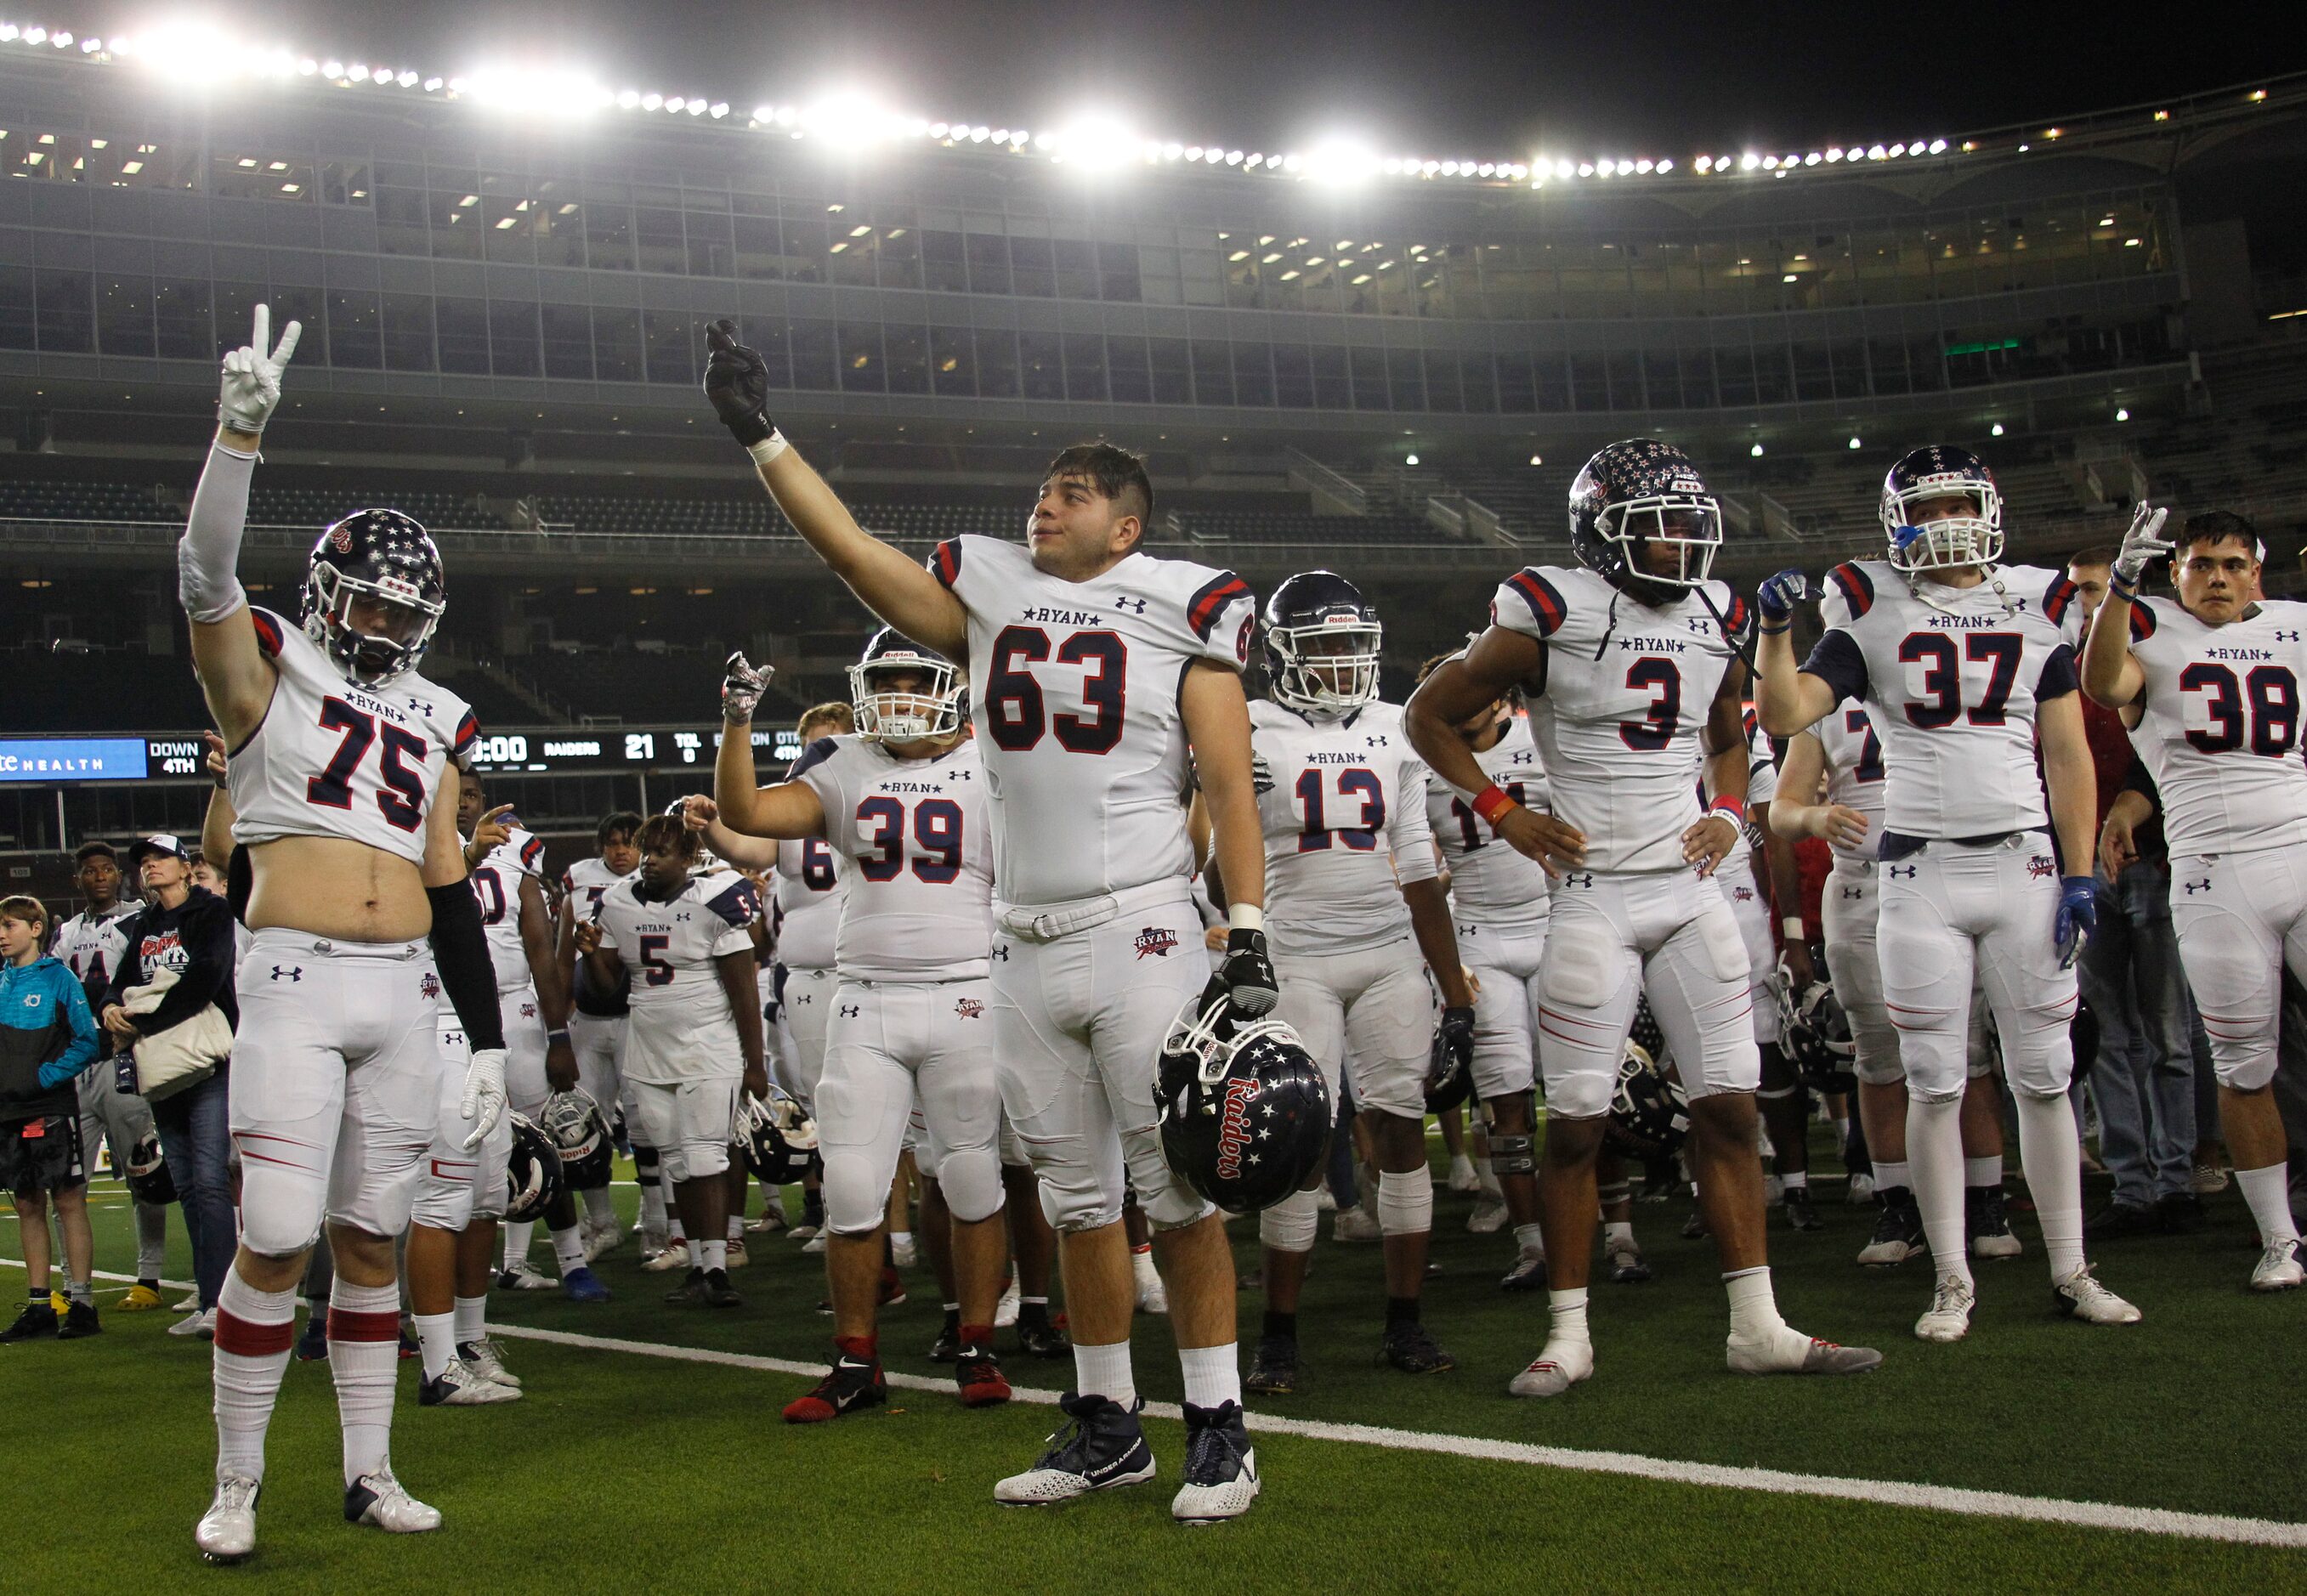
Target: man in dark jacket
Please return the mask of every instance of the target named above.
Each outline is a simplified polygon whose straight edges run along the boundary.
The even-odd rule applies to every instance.
[[[0,1184],[13,1194],[30,1286],[28,1304],[0,1342],[85,1336],[101,1329],[90,1291],[93,1242],[85,1201],[85,1174],[80,1139],[76,1077],[97,1061],[99,1037],[79,981],[65,964],[44,954],[49,919],[42,904],[30,897],[13,896],[0,901]],[[50,1299],[47,1206],[53,1199],[64,1238],[68,1305],[61,1323]]]
[[[144,887],[146,907],[123,923],[124,949],[105,1000],[101,1023],[119,1040],[123,1069],[133,1068],[129,1050],[137,1040],[191,1020],[213,1003],[236,1028],[235,920],[226,900],[193,883],[188,851],[174,835],[156,834],[140,840],[129,853]],[[213,1310],[236,1248],[236,1234],[229,1186],[228,1065],[221,1065],[210,1078],[152,1101],[153,1121],[176,1187],[193,1252],[201,1310],[171,1328],[172,1335],[213,1336]],[[150,1012],[132,1016],[123,1005],[128,989],[148,984],[163,969],[176,970],[178,978]]]

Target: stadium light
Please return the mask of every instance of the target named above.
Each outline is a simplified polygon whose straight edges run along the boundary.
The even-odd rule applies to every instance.
[[[2001,437],[2004,435],[2004,428],[2003,423],[1997,422],[1993,424],[1990,430],[1991,436]]]
[[[1360,141],[1350,138],[1328,138],[1318,141],[1306,152],[1303,171],[1309,179],[1327,184],[1342,184],[1362,182],[1380,172],[1382,164],[1374,149]]]
[[[1863,440],[1858,435],[1852,435],[1848,441],[1848,448],[1851,450],[1859,450],[1863,446]]]
[[[2127,408],[2120,407],[2115,411],[2114,417],[2115,421],[2119,422],[2127,422],[2131,419],[2130,413]]]
[[[1419,465],[1419,457],[1414,453],[1406,454],[1404,462],[1406,465],[1414,467]]]
[[[1752,457],[1761,457],[1764,452],[1763,445],[1759,440],[1751,446],[1749,453]]]

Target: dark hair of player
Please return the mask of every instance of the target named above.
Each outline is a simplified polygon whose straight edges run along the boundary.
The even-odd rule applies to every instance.
[[[2260,546],[2259,533],[2251,522],[2238,513],[2224,510],[2211,510],[2189,516],[2175,540],[2175,554],[2183,555],[2199,544],[2236,541],[2257,559]]]
[[[643,825],[642,816],[633,811],[616,811],[605,815],[596,827],[596,846],[605,847],[620,839],[631,840]]]
[[[699,833],[690,830],[680,815],[658,815],[642,822],[634,839],[635,845],[645,853],[665,851],[681,858],[694,857],[699,847]]]
[[[1143,528],[1150,528],[1154,508],[1154,491],[1143,457],[1109,441],[1102,440],[1070,446],[1055,457],[1044,474],[1044,483],[1069,475],[1087,479],[1102,496],[1115,502],[1121,514],[1136,516]]]
[[[2064,563],[2070,568],[2080,567],[2112,567],[2118,551],[2107,545],[2095,545],[2074,551]]]
[[[73,859],[76,866],[84,864],[89,858],[99,857],[117,862],[117,853],[110,843],[100,841],[91,841],[82,844],[74,851]]]
[[[796,723],[796,730],[805,740],[810,740],[812,729],[829,729],[825,735],[845,735],[854,731],[853,708],[849,702],[836,700],[818,704],[804,712]]]

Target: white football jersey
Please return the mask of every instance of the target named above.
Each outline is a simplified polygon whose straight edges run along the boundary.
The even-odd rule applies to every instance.
[[[491,851],[470,874],[469,880],[478,903],[500,993],[512,991],[531,984],[533,978],[520,930],[520,883],[523,877],[537,879],[542,886],[541,867],[545,848],[544,839],[516,826],[510,829],[508,840]]]
[[[1866,705],[1882,747],[1887,779],[1885,829],[1917,839],[1957,838],[2045,827],[2047,811],[2034,747],[2037,704],[2078,690],[2074,646],[2082,616],[2072,583],[2061,573],[2022,566],[1997,566],[1994,581],[1962,589],[1926,583],[1935,604],[1925,602],[1887,562],[1850,561],[1830,571],[1820,607],[1828,630],[1802,668],[1829,682],[1843,697]]]
[[[2197,619],[2174,601],[2142,597],[2132,605],[2131,648],[2145,676],[2143,713],[2131,740],[2159,789],[2168,850],[2174,857],[2296,847],[2307,841],[2307,767],[2299,756],[2303,682],[2307,669],[2307,603],[2283,600],[2261,601],[2249,615],[2214,627]]]
[[[1747,606],[1720,581],[1708,582],[1705,600],[1690,591],[1661,609],[1643,605],[1591,570],[1531,567],[1506,579],[1491,602],[1492,623],[1538,638],[1546,644],[1542,688],[1529,704],[1531,727],[1548,779],[1553,814],[1584,833],[1587,867],[1609,872],[1650,872],[1684,869],[1681,835],[1702,814],[1697,793],[1702,768],[1702,734],[1716,695],[1737,656],[1723,625],[1743,636],[1752,629]]]
[[[303,631],[267,610],[251,609],[259,645],[278,669],[278,684],[262,722],[228,760],[228,790],[236,813],[234,839],[251,846],[288,836],[333,836],[367,844],[421,866],[425,851],[425,823],[450,759],[463,762],[478,733],[475,715],[461,699],[412,671],[377,689],[354,685]]]
[[[775,900],[779,917],[776,946],[777,961],[788,969],[829,969],[835,967],[844,893],[836,856],[823,838],[780,841],[776,858]]]
[[[726,1075],[742,1066],[734,1019],[715,960],[731,953],[754,952],[750,928],[762,912],[759,896],[750,880],[732,869],[716,868],[690,876],[670,899],[644,898],[645,883],[638,871],[606,892],[592,917],[602,926],[604,946],[613,946],[630,976],[630,1018],[624,1068],[628,1079],[661,1084]]]
[[[1428,824],[1450,873],[1453,909],[1461,918],[1488,929],[1543,928],[1548,921],[1549,884],[1543,866],[1497,840],[1488,824],[1444,781],[1429,779],[1427,790]],[[1514,715],[1494,747],[1473,756],[1488,779],[1517,802],[1539,812],[1550,808],[1546,774],[1525,715]]]
[[[1024,543],[970,534],[939,544],[929,568],[967,609],[973,715],[991,799],[996,883],[1006,905],[1058,905],[1173,878],[1182,889],[1194,866],[1187,832],[1188,749],[1179,696],[1186,668],[1203,659],[1239,670],[1246,664],[1254,627],[1254,594],[1231,573],[1135,551],[1094,581],[1075,584],[1036,571]]]
[[[1854,849],[1836,841],[1830,845],[1837,862],[1861,863],[1873,860],[1885,822],[1886,772],[1882,747],[1865,707],[1845,702],[1811,729],[1822,747],[1826,777],[1823,802],[1844,806],[1865,816],[1868,824],[1865,840]]]
[[[608,891],[621,881],[631,879],[631,872],[622,875],[613,871],[598,855],[579,858],[564,870],[561,883],[571,915],[578,919],[591,919]],[[579,1011],[594,1018],[611,1018],[624,1015],[629,1010],[624,992],[602,993],[594,988],[583,959],[577,960],[571,999]]]
[[[1777,796],[1778,771],[1770,740],[1762,730],[1752,705],[1745,709],[1743,721],[1747,734],[1748,782],[1745,799],[1748,819],[1739,828],[1739,839],[1717,869],[1718,875],[1745,868],[1759,876],[1767,874],[1758,862],[1764,849],[1762,824],[1756,813],[1758,807],[1771,803]]]
[[[1402,883],[1433,879],[1440,873],[1427,812],[1427,772],[1402,730],[1400,706],[1374,702],[1344,717],[1315,721],[1265,699],[1250,704],[1254,770],[1265,852],[1265,930],[1273,951],[1284,953],[1344,953],[1383,944],[1411,935],[1411,915],[1398,891]]]
[[[836,965],[844,979],[916,982],[982,977],[988,971],[991,937],[991,846],[986,821],[985,782],[973,738],[932,759],[901,760],[879,743],[850,734],[819,740],[796,762],[790,779],[806,782],[819,798],[842,879]]]
[[[57,926],[47,952],[64,962],[84,986],[101,993],[117,971],[127,944],[121,930],[126,918],[142,909],[142,903],[124,900],[101,917],[91,909],[73,916]]]

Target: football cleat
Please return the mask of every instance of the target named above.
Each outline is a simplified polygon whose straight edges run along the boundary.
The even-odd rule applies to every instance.
[[[1877,1224],[1869,1243],[1858,1253],[1857,1262],[1865,1267],[1891,1267],[1928,1251],[1918,1208],[1910,1193],[1900,1188],[1896,1199],[1886,1199],[1880,1208]]]
[[[2214,1161],[2195,1165],[2190,1184],[2193,1193],[2198,1196],[2216,1195],[2227,1190],[2230,1177],[2226,1170]]]
[[[2003,1188],[1998,1185],[1966,1188],[1966,1226],[1970,1254],[1980,1259],[1998,1259],[2019,1256],[2022,1250],[2021,1242],[2011,1230],[2006,1213]]]
[[[745,1243],[741,1239],[732,1238],[725,1242],[725,1267],[732,1270],[747,1267],[750,1261]]]
[[[1334,1241],[1340,1242],[1359,1242],[1380,1240],[1383,1233],[1376,1217],[1358,1206],[1340,1208],[1334,1217],[1332,1233]]]
[[[1949,1273],[1937,1278],[1931,1306],[1917,1321],[1914,1330],[1918,1338],[1937,1343],[1950,1343],[1962,1339],[1967,1334],[1976,1297],[1972,1284]]]
[[[743,1299],[730,1283],[725,1270],[716,1268],[702,1272],[702,1289],[699,1300],[708,1307],[717,1309],[742,1307]]]
[[[947,1314],[939,1334],[928,1353],[929,1360],[933,1362],[950,1363],[954,1361],[960,1348],[959,1314],[956,1311]]]
[[[1172,1502],[1172,1517],[1179,1523],[1199,1524],[1227,1521],[1245,1514],[1260,1491],[1254,1449],[1248,1438],[1240,1404],[1229,1401],[1209,1409],[1185,1403],[1182,1409],[1188,1436],[1183,1481]]]
[[[691,1267],[682,1282],[666,1293],[663,1300],[670,1305],[705,1305],[707,1299],[706,1273],[700,1267]]]
[[[1637,1243],[1630,1238],[1620,1243],[1605,1242],[1606,1259],[1611,1281],[1616,1284],[1643,1284],[1653,1279],[1653,1272],[1643,1258]]]
[[[1727,1361],[1733,1371],[1754,1374],[1784,1373],[1813,1375],[1840,1375],[1869,1372],[1882,1364],[1882,1353],[1871,1348],[1846,1347],[1817,1338],[1805,1338],[1797,1332],[1786,1329],[1758,1343],[1742,1343],[1734,1338],[1728,1344]]]
[[[388,1468],[361,1476],[346,1489],[344,1512],[347,1523],[373,1525],[395,1533],[425,1532],[441,1527],[442,1516],[438,1510],[412,1498]]]
[[[1565,1344],[1549,1341],[1536,1359],[1509,1382],[1508,1392],[1514,1396],[1546,1397],[1562,1395],[1573,1385],[1590,1378],[1593,1370],[1593,1356],[1591,1343]]]
[[[792,1239],[805,1242],[815,1239],[821,1232],[822,1226],[820,1223],[805,1218],[803,1222],[788,1227],[787,1233]]]
[[[809,1255],[822,1255],[828,1249],[828,1233],[819,1227],[810,1237],[802,1248],[803,1253]]]
[[[158,1310],[162,1306],[162,1300],[157,1289],[150,1284],[140,1281],[125,1295],[116,1306],[116,1311],[136,1312]]]
[[[231,1475],[219,1480],[212,1504],[195,1524],[195,1544],[206,1560],[213,1564],[232,1565],[244,1561],[253,1552],[255,1542],[254,1506],[262,1489],[259,1481],[244,1475]]]
[[[993,1323],[995,1328],[1006,1328],[1016,1324],[1022,1303],[1021,1289],[1014,1271],[996,1304]]]
[[[402,1360],[415,1360],[421,1357],[421,1346],[407,1319],[404,1318],[398,1336],[397,1345],[398,1357]],[[212,1332],[210,1338],[213,1339]]]
[[[1012,1388],[1000,1370],[997,1357],[989,1346],[967,1345],[958,1348],[955,1361],[955,1378],[963,1406],[973,1408],[998,1405],[1011,1399]]]
[[[1053,1360],[1069,1356],[1072,1344],[1064,1331],[1044,1319],[1037,1323],[1028,1323],[1022,1320],[1016,1327],[1019,1350],[1028,1355],[1038,1359]]]
[[[188,1315],[168,1327],[167,1334],[175,1336],[213,1340],[215,1334],[215,1309],[209,1309]],[[325,1340],[323,1340],[323,1355],[325,1355]]]
[[[519,1291],[544,1291],[552,1289],[557,1282],[541,1273],[525,1258],[502,1270],[497,1277],[496,1284],[498,1289]]]
[[[73,1339],[82,1338],[100,1334],[102,1328],[98,1310],[91,1302],[69,1302],[56,1333],[57,1339]]]
[[[327,1314],[324,1307],[308,1313],[305,1326],[294,1347],[296,1360],[304,1361],[324,1361],[329,1355],[326,1331]]]
[[[1545,1289],[1547,1282],[1547,1266],[1545,1257],[1522,1251],[1518,1254],[1514,1263],[1499,1281],[1500,1289],[1509,1292],[1532,1292]]]
[[[786,1405],[782,1413],[786,1423],[822,1423],[863,1407],[882,1404],[887,1399],[887,1385],[878,1359],[858,1360],[845,1353],[838,1356],[825,1377],[807,1395]]]
[[[1791,1228],[1798,1232],[1814,1231],[1822,1228],[1823,1223],[1819,1216],[1807,1187],[1786,1189],[1783,1205]]]
[[[692,1267],[686,1243],[670,1243],[644,1259],[640,1267],[647,1272],[671,1272],[677,1269],[685,1270]]]
[[[525,1394],[519,1388],[485,1378],[457,1357],[450,1360],[438,1377],[424,1379],[418,1384],[420,1405],[491,1405],[519,1400]]]
[[[2250,1285],[2254,1292],[2272,1292],[2296,1288],[2307,1282],[2307,1268],[2303,1268],[2297,1257],[2298,1242],[2295,1238],[2284,1238],[2268,1245],[2251,1275]]]
[[[1456,1367],[1454,1358],[1437,1344],[1420,1322],[1412,1319],[1387,1325],[1381,1344],[1381,1361],[1399,1371],[1418,1374],[1451,1371]]]
[[[485,1336],[480,1340],[459,1344],[457,1348],[457,1357],[476,1375],[484,1379],[518,1390],[522,1389],[523,1380],[509,1370],[503,1361],[501,1350],[493,1340]]]
[[[2087,1263],[2053,1286],[2054,1305],[2061,1312],[2090,1324],[2113,1325],[2137,1323],[2143,1318],[2140,1310],[2097,1281]]]
[[[1300,1362],[1298,1344],[1294,1336],[1271,1335],[1263,1336],[1258,1343],[1249,1370],[1243,1381],[1243,1388],[1249,1393],[1264,1395],[1290,1395],[1297,1393],[1300,1379]]]
[[[58,1312],[48,1302],[44,1300],[29,1302],[18,1318],[7,1329],[0,1332],[0,1344],[12,1344],[57,1336],[60,1327]]]
[[[587,1303],[605,1302],[611,1299],[611,1292],[589,1267],[581,1265],[567,1271],[559,1283],[562,1293],[566,1299],[575,1302]]]
[[[746,1224],[744,1227],[749,1233],[777,1233],[789,1229],[789,1222],[780,1197],[771,1197],[768,1201],[759,1217]]]
[[[1862,1173],[1850,1175],[1846,1192],[1846,1199],[1850,1206],[1862,1206],[1873,1201],[1875,1196],[1875,1184],[1871,1174]]]
[[[1462,1152],[1453,1156],[1446,1182],[1447,1189],[1454,1192],[1471,1193],[1480,1190],[1479,1176],[1471,1157]]]
[[[201,1304],[197,1291],[172,1305],[172,1311],[180,1314],[200,1311]]]
[[[1152,1479],[1156,1464],[1139,1421],[1142,1398],[1127,1410],[1107,1397],[1068,1392],[1059,1400],[1067,1421],[1048,1438],[1046,1449],[1031,1469],[997,1482],[994,1492],[996,1503],[1006,1506],[1056,1506],[1093,1491],[1128,1486]]]
[[[1508,1212],[1502,1194],[1482,1190],[1477,1197],[1469,1216],[1466,1227],[1469,1233],[1478,1234],[1493,1234],[1504,1227],[1508,1217]]]

